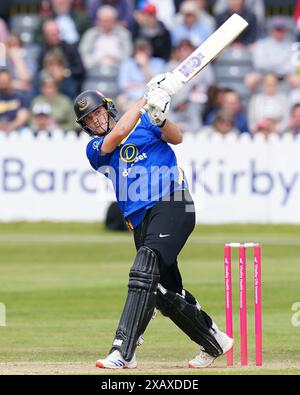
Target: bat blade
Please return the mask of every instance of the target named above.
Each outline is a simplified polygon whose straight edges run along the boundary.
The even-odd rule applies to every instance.
[[[248,25],[247,21],[237,14],[234,14],[222,25],[204,42],[187,58],[178,66],[173,70],[173,74],[181,81],[186,84],[189,81],[211,62],[227,47],[241,34]]]

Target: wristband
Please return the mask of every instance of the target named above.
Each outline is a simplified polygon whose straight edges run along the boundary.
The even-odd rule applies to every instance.
[[[167,119],[165,119],[160,125],[156,125],[160,128],[163,128],[165,126]]]
[[[139,111],[141,115],[144,115],[147,111],[143,106]]]

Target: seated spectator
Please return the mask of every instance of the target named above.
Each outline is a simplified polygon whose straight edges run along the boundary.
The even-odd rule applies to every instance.
[[[98,9],[96,26],[90,29],[84,34],[80,43],[80,52],[85,66],[88,71],[94,68],[98,68],[102,65],[114,66],[118,67],[122,61],[130,56],[132,49],[131,38],[128,30],[117,23],[117,12],[112,6],[104,6]]]
[[[121,66],[118,81],[120,93],[117,99],[118,108],[123,112],[127,111],[131,104],[144,95],[146,84],[156,75],[164,72],[165,66],[165,62],[161,59],[152,57],[152,49],[151,45],[148,41],[140,39],[136,41],[134,48],[134,55],[130,58],[124,61]]]
[[[174,24],[174,18],[177,11],[174,3],[178,2],[179,1],[169,0],[149,0],[151,1],[145,0],[133,0],[134,5],[134,9],[141,10],[147,3],[151,3],[152,4],[156,7],[157,11],[157,18],[162,22],[163,22],[167,29],[170,30],[173,28]]]
[[[177,14],[179,13],[181,4],[186,0],[173,0],[173,4],[175,5],[175,13]]]
[[[300,87],[296,89],[291,89],[288,94],[288,98],[289,108],[291,108],[296,104],[300,103]]]
[[[31,80],[32,81],[34,71],[36,70],[36,66],[35,59],[29,56],[26,50],[23,46],[20,37],[16,35],[11,35],[7,37],[6,46],[6,55],[7,67],[12,75],[13,81],[13,86],[16,90],[23,91],[28,94],[32,88]]]
[[[156,7],[151,4],[146,4],[141,10],[140,12],[136,12],[136,18],[132,28],[132,36],[134,41],[141,38],[150,41],[153,49],[153,56],[162,58],[167,61],[170,57],[172,47],[171,38],[169,31],[165,28],[164,24],[157,19],[156,12]]]
[[[215,18],[206,11],[207,1],[205,0],[195,0],[195,2],[197,5],[199,10],[200,18],[203,22],[212,32],[216,30],[216,22]]]
[[[223,110],[219,110],[216,114],[213,124],[210,126],[205,126],[201,129],[201,133],[202,135],[206,135],[207,137],[211,137],[217,133],[221,134],[222,135],[226,135],[230,133],[235,133],[233,134],[239,135],[239,130],[234,127],[233,117],[225,111]]]
[[[59,48],[54,48],[47,53],[44,59],[43,69],[40,73],[40,78],[45,73],[51,76],[55,80],[59,90],[59,92],[67,96],[71,99],[75,98],[78,92],[76,88],[76,84],[74,80],[71,76],[71,72],[66,65],[64,56],[62,52]]]
[[[209,124],[213,123],[216,114],[220,109],[225,111],[233,117],[234,127],[240,131],[240,133],[249,132],[248,121],[246,111],[244,111],[239,94],[235,91],[231,89],[224,89],[221,102],[220,101],[219,109],[216,109],[214,113],[213,110],[207,118],[206,122]]]
[[[18,131],[22,131],[22,128],[27,124],[29,117],[28,102],[24,95],[15,90],[14,91],[12,77],[7,69],[0,69],[0,131],[5,132]]]
[[[225,90],[221,106],[221,108],[229,113],[233,118],[234,123],[234,127],[240,131],[240,133],[248,133],[249,131],[247,115],[246,111],[243,108],[239,94],[235,91],[231,89],[227,89],[229,90]]]
[[[286,20],[281,17],[274,17],[271,21],[268,36],[259,40],[254,44],[253,51],[253,63],[254,71],[248,74],[245,79],[246,84],[250,90],[255,91],[265,75],[268,73],[275,73],[280,80],[287,80],[294,72],[295,67],[291,61],[293,55],[292,48],[292,41],[289,35],[289,29]]]
[[[251,10],[247,8],[245,4],[245,0],[228,0],[228,8],[224,12],[220,14],[216,17],[217,21],[217,27],[220,27],[229,17],[235,13],[237,13],[245,19],[249,24],[249,25],[244,31],[241,35],[239,35],[235,41],[235,44],[249,45],[254,43],[256,41],[257,37],[258,30],[256,16]]]
[[[278,80],[276,75],[270,73],[265,76],[263,82],[263,93],[253,95],[250,100],[248,112],[248,118],[251,132],[264,131],[268,133],[272,132],[281,133],[288,127],[288,114],[289,112],[287,96],[279,91],[278,86]]]
[[[8,31],[7,26],[4,20],[0,17],[0,43],[6,42],[8,35]]]
[[[300,135],[300,103],[296,103],[292,108],[290,114],[290,118],[289,125],[286,132],[291,133],[296,136],[296,135]]]
[[[255,14],[258,24],[263,25],[265,18],[265,7],[264,0],[245,0],[245,4],[246,8],[250,10]],[[217,15],[221,14],[226,11],[226,10],[228,6],[228,0],[216,0],[213,10],[215,15]]]
[[[215,79],[214,73],[211,65],[208,65],[206,68],[181,89],[180,94],[174,96],[171,101],[170,112],[170,119],[179,124],[183,127],[184,131],[194,133],[199,132],[202,123],[200,114],[203,107],[207,100],[207,89],[214,83]],[[176,67],[196,49],[189,40],[185,39],[178,44],[173,58],[167,65],[167,70],[171,71]]]
[[[79,40],[82,35],[91,25],[91,21],[85,13],[77,10],[72,9],[73,0],[50,0],[51,10],[50,14],[45,18],[43,18],[40,24],[37,28],[35,36],[35,41],[39,43],[43,43],[43,39],[42,32],[44,23],[49,19],[55,20],[58,26],[59,30],[60,40],[66,43],[71,45],[78,44]]]
[[[39,69],[42,69],[44,64],[47,53],[55,49],[60,51],[63,54],[64,60],[65,69],[68,70],[68,76],[72,81],[74,85],[74,92],[72,96],[70,93],[70,97],[73,97],[80,93],[82,81],[84,77],[84,67],[81,58],[80,54],[76,45],[66,43],[65,41],[61,40],[59,27],[56,21],[52,20],[47,20],[44,25],[43,28],[44,39],[45,41],[42,47],[38,62],[39,66]]]
[[[221,105],[221,109],[225,110],[233,117],[234,123],[234,127],[240,131],[240,133],[248,133],[249,129],[247,115],[246,111],[243,108],[240,96],[236,90],[228,89],[224,91],[223,99]]]
[[[31,125],[30,123],[31,128],[31,132],[33,132],[34,136],[43,133],[50,137],[57,131],[61,131],[57,124],[52,116],[52,111],[51,106],[47,103],[37,103],[32,107]]]
[[[66,131],[73,130],[75,126],[73,116],[73,104],[70,99],[66,96],[59,93],[57,85],[54,79],[50,76],[44,75],[42,79],[41,95],[34,98],[31,104],[31,109],[37,104],[46,104],[50,105],[52,113],[53,118],[58,126]]]
[[[210,125],[215,115],[220,109],[223,98],[224,93],[224,89],[216,85],[211,85],[207,90],[207,99],[202,112],[202,120],[204,125]]]
[[[127,0],[87,0],[86,3],[87,8],[87,12],[93,22],[95,22],[96,18],[97,10],[104,5],[108,5],[114,7],[117,11],[118,16],[117,18],[119,23],[128,29],[132,24],[132,10],[131,3]]]
[[[195,47],[198,47],[201,43],[207,39],[212,32],[209,27],[205,25],[205,22],[201,20],[199,10],[197,4],[192,0],[188,0],[183,2],[180,8],[182,19],[174,25],[171,31],[172,41],[174,46],[177,46],[179,42],[183,39],[188,39],[192,42]]]

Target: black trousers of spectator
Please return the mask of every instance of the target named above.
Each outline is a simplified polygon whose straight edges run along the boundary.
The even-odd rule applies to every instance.
[[[160,201],[147,211],[142,223],[134,230],[134,235],[135,245],[137,250],[143,246],[147,246],[157,254],[160,273],[160,284],[167,289],[181,294],[183,287],[181,275],[178,266],[177,258],[188,238],[195,226],[195,208],[189,191],[187,189],[174,192],[169,197],[169,201],[164,200]]]

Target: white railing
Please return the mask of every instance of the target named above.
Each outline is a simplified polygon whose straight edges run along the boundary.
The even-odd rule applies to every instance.
[[[224,137],[217,135],[208,138],[200,133],[196,135],[186,135],[183,144],[174,147],[180,165],[185,171],[197,209],[197,222],[209,223],[249,222],[272,223],[300,223],[300,136],[295,137],[287,134],[281,136],[273,135],[267,139],[262,135],[251,136],[244,134],[240,136],[230,135]],[[14,132],[8,135],[0,133],[0,221],[26,220],[30,221],[45,220],[94,221],[103,220],[108,206],[114,197],[109,181],[91,169],[85,155],[85,147],[89,139],[84,133],[78,137],[74,134],[57,133],[50,139],[43,134],[34,139],[30,133],[22,134]]]

